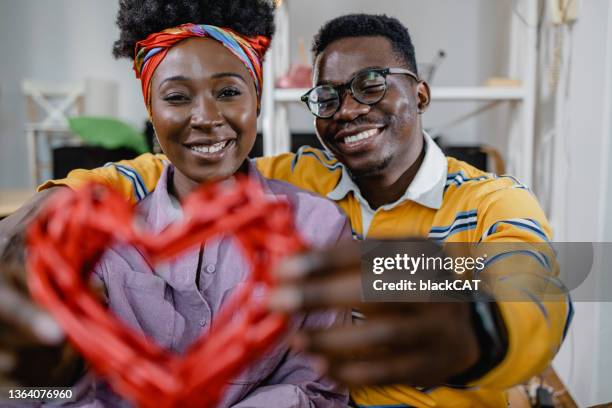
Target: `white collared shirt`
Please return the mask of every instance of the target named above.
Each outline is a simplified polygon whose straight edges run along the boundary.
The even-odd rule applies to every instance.
[[[448,169],[446,157],[439,147],[427,133],[423,130],[425,157],[414,178],[402,196],[396,201],[382,206],[374,211],[363,197],[358,187],[350,176],[346,167],[341,164],[342,174],[337,186],[327,196],[330,200],[339,201],[352,191],[360,205],[363,229],[362,236],[367,236],[373,218],[378,211],[388,211],[406,201],[411,200],[422,205],[436,210],[441,207]]]

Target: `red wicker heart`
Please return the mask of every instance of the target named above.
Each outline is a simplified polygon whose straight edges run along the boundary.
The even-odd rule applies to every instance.
[[[172,225],[159,236],[134,229],[134,208],[115,192],[99,185],[90,185],[78,191],[67,190],[57,194],[32,225],[28,233],[28,282],[33,298],[50,312],[63,328],[74,345],[91,364],[94,370],[106,379],[117,392],[141,407],[213,407],[222,397],[224,385],[264,352],[282,332],[286,324],[286,316],[271,313],[251,297],[255,285],[272,286],[268,271],[280,258],[303,248],[302,241],[294,230],[290,205],[283,201],[266,199],[258,184],[246,178],[239,178],[234,186],[218,183],[200,188],[184,202],[184,222]],[[246,283],[222,308],[209,333],[197,341],[185,355],[178,356],[163,349],[148,339],[134,332],[106,310],[88,288],[91,271],[105,250],[114,243],[123,242],[136,246],[154,263],[167,260],[217,234],[231,234],[236,237],[253,269]]]

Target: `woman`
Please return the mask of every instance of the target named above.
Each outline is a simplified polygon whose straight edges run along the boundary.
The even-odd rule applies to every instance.
[[[160,145],[170,161],[154,192],[138,205],[138,212],[153,231],[159,232],[181,217],[181,201],[202,182],[229,178],[236,173],[247,173],[260,182],[265,192],[286,197],[294,204],[296,227],[307,242],[316,247],[332,245],[348,234],[346,219],[337,207],[324,199],[284,183],[263,178],[247,158],[255,140],[262,85],[262,60],[273,32],[273,7],[265,1],[237,0],[200,1],[122,0],[117,21],[122,34],[114,47],[114,56],[134,58],[134,71],[141,80],[144,99]],[[186,253],[176,260],[153,270],[134,247],[114,247],[107,251],[94,271],[105,285],[109,308],[127,324],[167,348],[180,353],[207,331],[224,301],[246,277],[248,269],[235,243],[229,237],[204,242],[200,248]],[[279,407],[346,406],[347,394],[333,383],[314,372],[304,355],[291,350],[285,342],[258,360],[228,386],[221,406],[267,407],[273,404]],[[291,328],[324,328],[345,320],[346,313],[329,312],[293,318]],[[102,383],[92,389],[83,379],[81,402],[101,403],[105,406],[122,405],[121,398]]]

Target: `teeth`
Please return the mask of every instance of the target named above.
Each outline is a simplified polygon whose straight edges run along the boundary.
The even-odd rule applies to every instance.
[[[347,144],[351,143],[355,143],[355,142],[369,138],[377,134],[379,130],[377,129],[372,129],[367,131],[361,132],[355,135],[345,137],[343,142]]]
[[[190,148],[195,151],[203,153],[215,153],[223,149],[230,142],[228,141],[222,141],[224,142],[220,142],[213,145],[209,145],[191,146]]]

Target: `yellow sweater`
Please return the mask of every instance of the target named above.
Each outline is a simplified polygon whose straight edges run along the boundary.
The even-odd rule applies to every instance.
[[[409,198],[390,208],[384,207],[373,213],[367,233],[368,238],[418,236],[428,237],[445,242],[547,242],[551,236],[550,227],[543,212],[529,190],[510,177],[499,177],[479,170],[463,162],[447,157],[446,181],[440,187],[441,203],[438,208],[431,208]],[[541,372],[550,362],[559,348],[571,316],[571,304],[564,294],[557,300],[543,302],[532,296],[529,301],[498,302],[508,337],[508,348],[504,361],[466,389],[439,387],[423,391],[408,386],[366,387],[351,390],[351,397],[361,407],[507,407],[505,390]],[[289,153],[257,160],[257,167],[265,177],[287,181],[306,190],[333,197],[350,219],[354,234],[359,236],[364,235],[360,202],[353,191],[338,195],[337,187],[343,174],[342,165],[323,151],[307,147],[295,154]],[[95,181],[113,186],[134,202],[140,200],[154,188],[161,173],[166,159],[163,155],[144,154],[131,161],[124,161],[91,171],[73,170],[66,179],[47,182],[41,189],[56,185],[66,185],[74,188],[86,182]],[[492,273],[504,273],[498,262]],[[548,272],[554,280],[554,272]]]

